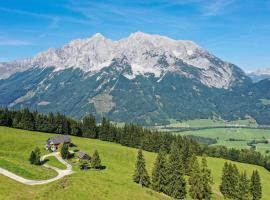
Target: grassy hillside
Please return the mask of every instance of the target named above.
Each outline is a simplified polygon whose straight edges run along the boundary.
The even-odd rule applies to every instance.
[[[96,140],[76,137],[72,137],[73,142],[78,146],[77,148],[90,154],[92,154],[95,148],[99,151],[102,160],[102,164],[106,166],[106,169],[102,171],[81,171],[75,167],[76,173],[57,181],[47,185],[35,186],[26,186],[18,183],[4,176],[0,175],[0,199],[62,199],[68,200],[71,199],[88,199],[103,200],[108,199],[117,200],[122,199],[129,200],[142,199],[146,200],[163,199],[170,199],[165,196],[157,193],[149,189],[143,188],[132,182],[132,178],[137,151],[137,149],[130,148],[121,146],[122,145]],[[47,174],[47,169],[40,167],[36,167],[32,169],[27,160],[30,152],[34,147],[38,146],[42,149],[46,139],[55,134],[40,133],[14,129],[4,127],[0,127],[0,158],[6,160],[12,161],[15,167],[22,168],[31,174],[36,169],[35,173]],[[214,177],[214,183],[213,187],[214,195],[214,199],[222,199],[218,189],[220,182],[221,171],[225,161],[224,159],[208,158],[208,162]],[[262,178],[264,200],[270,195],[270,173],[261,167],[241,163],[237,163],[240,170],[246,170],[250,176],[253,169],[258,169]],[[150,174],[156,155],[156,154],[144,151],[147,168]],[[11,170],[9,166],[1,161],[0,166]],[[26,174],[20,174],[26,177],[30,177]]]
[[[236,148],[238,149],[249,148],[251,147],[246,144],[250,141],[255,140],[267,139],[270,143],[270,130],[257,129],[235,128],[220,128],[216,129],[206,129],[202,130],[192,131],[179,132],[179,134],[184,135],[193,135],[197,136],[213,138],[217,139],[217,144],[214,145],[223,145],[230,148]],[[266,150],[270,150],[270,144],[257,144],[256,146],[256,150],[262,152],[260,153],[265,153]],[[239,140],[243,140],[241,141],[229,141],[230,138]]]

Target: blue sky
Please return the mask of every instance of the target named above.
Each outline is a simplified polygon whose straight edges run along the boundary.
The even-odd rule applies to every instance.
[[[140,31],[153,34],[165,35],[175,39],[182,39],[193,40],[201,46],[224,60],[229,61],[247,70],[270,67],[270,0],[138,0],[134,1],[106,0],[9,0],[5,1],[0,1],[0,61],[6,61],[23,58],[31,57],[37,53],[51,47],[59,47],[73,39],[89,37],[98,31],[109,38],[116,40],[127,36],[133,32]]]

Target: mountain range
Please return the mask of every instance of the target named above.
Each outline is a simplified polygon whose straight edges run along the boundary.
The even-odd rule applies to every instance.
[[[175,40],[164,36],[147,34],[138,31],[126,38],[116,41],[111,40],[98,33],[89,38],[74,40],[60,48],[47,50],[38,54],[32,58],[21,60],[0,63],[0,107],[19,108],[25,107],[45,113],[52,112],[60,112],[79,119],[91,112],[99,117],[105,116],[116,122],[130,122],[142,124],[167,124],[170,119],[183,120],[202,118],[220,118],[230,120],[252,117],[260,124],[270,124],[270,80],[268,79],[253,83],[251,79],[242,69],[231,63],[223,61],[191,41]]]
[[[266,69],[261,69],[254,71],[248,72],[247,74],[251,77],[254,82],[257,82],[267,78],[270,78],[270,68],[264,68]]]

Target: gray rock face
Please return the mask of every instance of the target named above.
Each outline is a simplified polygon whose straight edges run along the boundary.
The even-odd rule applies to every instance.
[[[248,110],[250,107],[256,111],[257,107],[252,107],[263,94],[254,98],[249,96],[249,89],[252,85],[250,78],[237,66],[221,60],[190,41],[173,40],[163,36],[140,33],[131,34],[128,38],[117,41],[110,40],[99,34],[87,39],[81,39],[72,41],[68,44],[58,49],[50,49],[37,55],[33,58],[7,63],[1,63],[0,68],[1,75],[0,84],[0,106],[14,108],[28,107],[45,113],[52,112],[60,112],[75,118],[80,119],[88,113],[92,113],[99,117],[105,116],[114,121],[121,121],[145,124],[165,124],[171,119],[185,120],[190,119],[218,117],[229,119],[243,118],[247,115],[252,115],[253,111]]]

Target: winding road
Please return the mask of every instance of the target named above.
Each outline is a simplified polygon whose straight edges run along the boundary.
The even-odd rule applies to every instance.
[[[51,156],[55,156],[58,160],[60,162],[64,164],[67,168],[63,170],[60,169],[56,167],[51,166],[47,164],[45,164],[42,166],[55,170],[58,174],[57,176],[51,179],[45,180],[34,180],[26,179],[11,172],[0,167],[0,174],[2,174],[14,180],[27,185],[40,185],[49,183],[60,179],[63,178],[63,177],[71,174],[75,172],[73,171],[72,170],[72,166],[69,164],[64,160],[63,160],[59,154],[59,152],[53,152],[55,153],[48,154],[42,157],[41,159],[42,161],[46,158]]]

